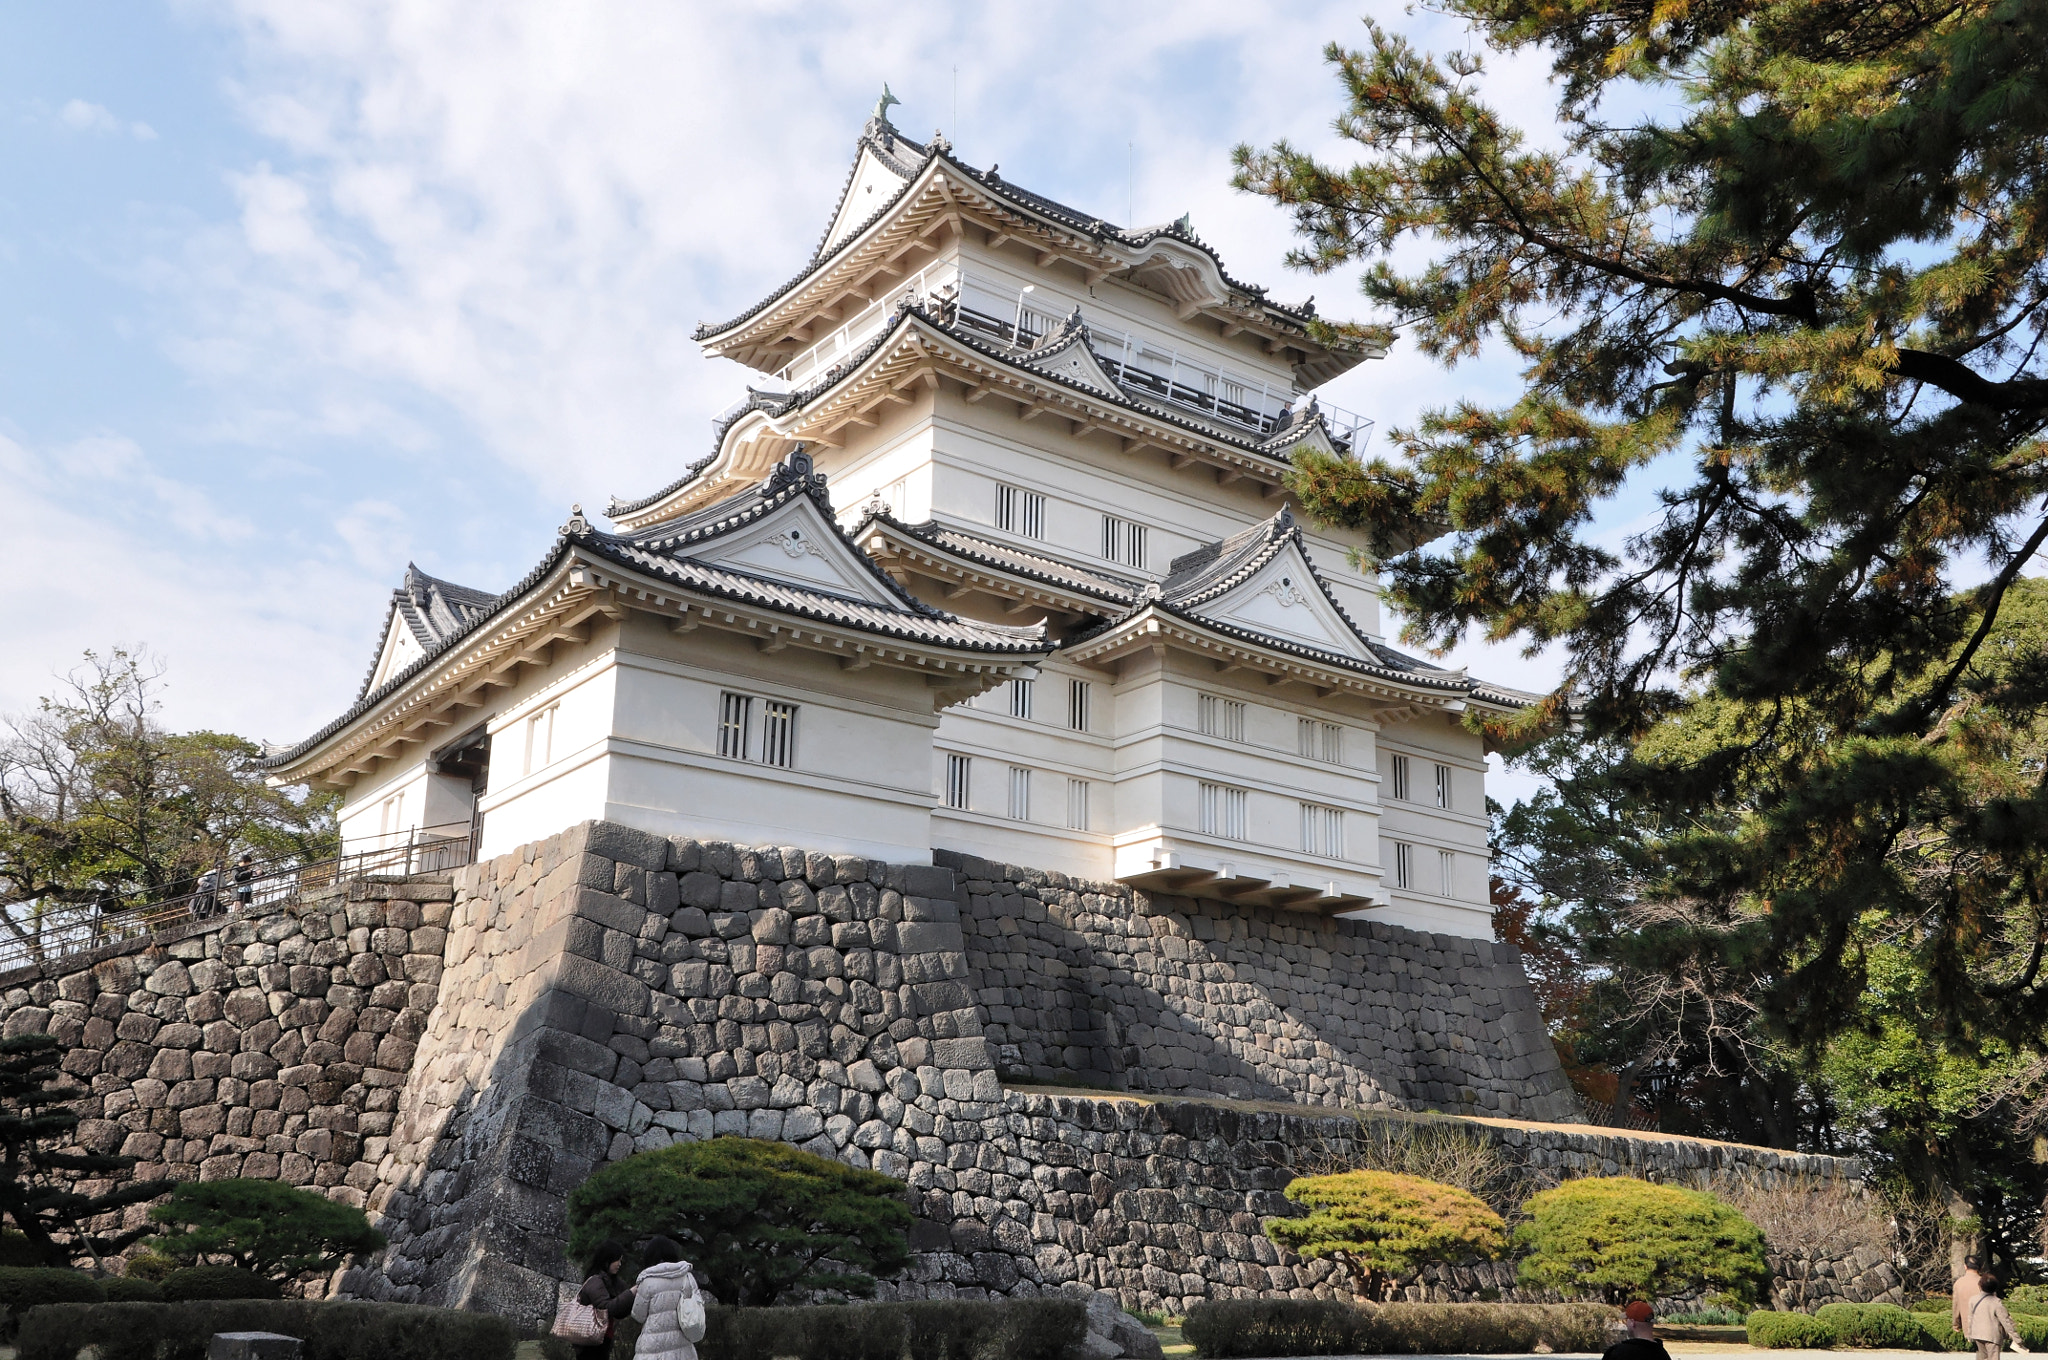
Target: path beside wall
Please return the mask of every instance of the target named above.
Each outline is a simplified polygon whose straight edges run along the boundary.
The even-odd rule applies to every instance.
[[[92,1086],[82,1138],[175,1177],[274,1175],[368,1207],[392,1245],[344,1278],[347,1292],[548,1319],[572,1271],[563,1259],[565,1196],[602,1162],[681,1139],[738,1133],[783,1140],[903,1178],[913,1189],[918,1259],[898,1295],[1027,1294],[1077,1285],[1118,1291],[1128,1306],[1180,1311],[1204,1296],[1327,1290],[1327,1272],[1279,1253],[1258,1229],[1303,1159],[1326,1158],[1418,1108],[1524,1115],[1553,1107],[1563,1082],[1530,1046],[1534,1008],[1512,952],[1409,932],[1247,910],[1225,918],[1200,905],[964,861],[955,869],[655,837],[609,824],[585,824],[437,883],[366,884],[250,919],[0,977],[0,1032],[51,1031],[73,1047],[66,1068]],[[1737,1170],[1796,1189],[1856,1174],[1854,1163],[1611,1131],[1456,1118],[1540,1174],[1646,1173],[1697,1181]],[[1168,1098],[1006,1090],[998,1066],[1163,1092]],[[1868,1298],[1885,1287],[1872,1262],[1808,1262],[1817,1290]],[[1465,1271],[1419,1281],[1425,1294],[1477,1297],[1503,1281]],[[1220,1103],[1227,1096],[1278,1096],[1306,1109],[1249,1109]]]

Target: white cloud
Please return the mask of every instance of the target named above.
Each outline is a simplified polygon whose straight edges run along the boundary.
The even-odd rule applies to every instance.
[[[125,122],[104,106],[74,97],[59,109],[58,118],[66,126],[79,131],[116,135],[124,132],[140,141],[155,141],[159,136],[147,122],[137,121]]]

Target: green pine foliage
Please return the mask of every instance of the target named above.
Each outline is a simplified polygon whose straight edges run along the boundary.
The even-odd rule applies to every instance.
[[[899,1274],[912,1260],[906,1234],[912,1220],[901,1181],[768,1140],[722,1137],[638,1153],[600,1168],[568,1197],[569,1255],[574,1260],[606,1238],[631,1241],[659,1233],[677,1242],[702,1283],[722,1302],[764,1307],[791,1293],[824,1292],[863,1297],[873,1294],[877,1279]]]
[[[1730,0],[1712,5],[1566,0],[1446,0],[1475,34],[1470,50],[1435,58],[1368,20],[1362,48],[1329,47],[1349,164],[1283,145],[1237,151],[1237,184],[1290,212],[1300,240],[1293,262],[1314,271],[1361,268],[1369,321],[1321,325],[1329,339],[1405,340],[1448,366],[1491,347],[1522,362],[1519,390],[1503,403],[1438,409],[1394,438],[1400,456],[1365,465],[1305,457],[1293,485],[1316,518],[1369,532],[1412,642],[1443,646],[1471,632],[1557,650],[1589,735],[1632,745],[1704,690],[1732,706],[1632,781],[1672,827],[1653,885],[1715,932],[1756,936],[1776,967],[1758,980],[1758,1012],[1779,1040],[1809,1055],[1857,1023],[1872,937],[1893,938],[1917,955],[1939,1031],[1966,1045],[1986,1033],[2027,1041],[2048,1019],[2042,939],[2048,892],[2048,786],[1982,782],[1968,769],[1966,711],[2029,718],[2048,702],[2048,664],[1987,654],[1986,643],[2048,531],[2048,221],[2039,190],[2048,141],[2048,10],[2032,0]],[[1553,135],[1538,143],[1480,93],[1482,65],[1491,53],[1546,56],[1557,77],[1555,106],[1517,111]],[[1618,543],[1595,521],[1619,494],[1660,493],[1652,523]],[[1562,724],[1563,693],[1495,731],[1510,742]]]
[[[308,1190],[261,1178],[179,1183],[164,1203],[150,1210],[150,1220],[169,1229],[147,1243],[153,1253],[187,1265],[198,1263],[231,1267],[276,1281],[291,1281],[307,1274],[328,1274],[351,1256],[373,1253],[385,1244],[384,1236],[371,1228],[363,1211]]]
[[[1626,1177],[1577,1179],[1531,1197],[1524,1207],[1530,1219],[1515,1232],[1515,1243],[1527,1251],[1517,1272],[1523,1285],[1556,1290],[1569,1296],[1597,1296],[1612,1304],[1696,1292],[1723,1294],[1742,1301],[1755,1299],[1768,1279],[1763,1236],[1745,1217],[1713,1195]]]
[[[72,1150],[80,1116],[67,1103],[87,1093],[62,1081],[60,1044],[50,1036],[30,1034],[0,1040],[0,1217],[22,1236],[30,1253],[52,1264],[114,1255],[135,1241],[147,1229],[84,1231],[93,1220],[159,1197],[169,1186],[165,1181],[114,1181],[134,1168],[136,1158]],[[92,1192],[80,1188],[81,1182],[97,1186]]]
[[[1496,1258],[1507,1244],[1502,1218],[1475,1196],[1457,1188],[1412,1176],[1369,1169],[1296,1179],[1283,1190],[1287,1198],[1312,1210],[1305,1218],[1274,1218],[1265,1225],[1268,1237],[1310,1259],[1332,1259],[1343,1265],[1361,1296],[1378,1299],[1388,1283],[1427,1264]]]

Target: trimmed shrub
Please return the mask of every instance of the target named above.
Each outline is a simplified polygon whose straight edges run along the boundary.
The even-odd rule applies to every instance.
[[[211,1300],[274,1300],[282,1298],[282,1291],[278,1282],[244,1269],[230,1266],[192,1266],[171,1271],[161,1282],[162,1297],[167,1302]]]
[[[204,1360],[211,1337],[219,1331],[267,1331],[301,1338],[303,1360],[512,1360],[517,1337],[509,1321],[491,1315],[410,1305],[350,1301],[314,1302],[299,1300],[215,1300],[165,1304],[133,1303],[71,1304],[33,1308],[23,1321],[17,1360],[75,1360],[83,1346],[97,1346],[101,1360]]]
[[[1572,1181],[1534,1196],[1524,1206],[1532,1219],[1517,1230],[1515,1241],[1529,1250],[1517,1273],[1522,1285],[1579,1295],[1595,1294],[1611,1303],[1700,1292],[1727,1294],[1744,1303],[1757,1297],[1769,1276],[1762,1234],[1740,1213],[1710,1193],[1661,1185],[1630,1177],[1599,1177]]]
[[[1429,1263],[1493,1259],[1505,1248],[1505,1223],[1483,1201],[1461,1189],[1420,1178],[1371,1169],[1297,1179],[1284,1188],[1285,1197],[1314,1211],[1302,1218],[1276,1218],[1265,1225],[1266,1236],[1306,1258],[1332,1258],[1343,1266],[1360,1294],[1378,1299],[1386,1284]]]
[[[1845,1302],[1823,1305],[1812,1315],[1828,1326],[1840,1345],[1872,1349],[1903,1350],[1940,1348],[1926,1330],[1918,1316],[1900,1306],[1885,1304],[1858,1304]]]
[[[1077,1351],[1086,1333],[1086,1304],[1079,1299],[1054,1297],[1037,1299],[955,1300],[873,1304],[750,1308],[714,1306],[707,1309],[707,1330],[697,1352],[723,1360],[771,1360],[796,1356],[808,1360],[1060,1360]],[[640,1325],[629,1317],[620,1319],[614,1330],[612,1360],[632,1360]]]
[[[1601,1351],[1609,1344],[1617,1313],[1610,1307],[1591,1304],[1387,1304],[1372,1309],[1344,1301],[1278,1298],[1205,1301],[1195,1305],[1182,1324],[1182,1335],[1203,1358],[1359,1354],[1474,1354],[1549,1351]]]
[[[1915,1312],[1913,1316],[1933,1344],[1933,1348],[1952,1351],[1973,1351],[1975,1346],[1962,1333],[1951,1326],[1949,1309],[1945,1307],[1940,1314]]]
[[[1950,1314],[1953,1300],[1947,1296],[1930,1295],[1914,1301],[1910,1306],[1910,1311],[1916,1314]]]
[[[126,1259],[123,1265],[124,1274],[128,1277],[154,1281],[160,1283],[173,1271],[180,1268],[175,1260],[155,1253],[144,1252]]]
[[[41,1304],[97,1302],[105,1297],[100,1282],[81,1272],[64,1268],[28,1267],[24,1268],[0,1268],[0,1319],[0,1341],[12,1339],[23,1315],[28,1309]]]
[[[701,1283],[720,1299],[737,1305],[766,1306],[787,1294],[825,1292],[864,1297],[873,1294],[877,1278],[898,1275],[912,1260],[906,1234],[912,1221],[903,1181],[779,1143],[751,1138],[719,1137],[636,1153],[601,1167],[568,1196],[569,1258],[576,1259],[607,1237],[629,1242],[659,1233],[677,1242]]]
[[[384,1236],[371,1228],[363,1210],[271,1179],[226,1179],[179,1183],[166,1201],[150,1210],[150,1219],[172,1229],[146,1243],[153,1252],[184,1264],[208,1263],[232,1266],[283,1282],[312,1273],[329,1273],[353,1255],[367,1254],[385,1246]]]
[[[163,1302],[163,1291],[161,1285],[155,1281],[137,1277],[114,1276],[101,1279],[101,1283],[107,1302]]]
[[[24,1268],[51,1267],[62,1268],[68,1264],[70,1258],[60,1250],[53,1253],[44,1249],[21,1232],[10,1230],[0,1230],[0,1268]]]
[[[1767,1348],[1825,1349],[1836,1345],[1834,1330],[1817,1317],[1803,1313],[1758,1310],[1749,1314],[1746,1323],[1747,1339],[1752,1346]]]

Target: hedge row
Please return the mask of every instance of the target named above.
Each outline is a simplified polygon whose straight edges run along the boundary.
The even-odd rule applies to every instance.
[[[1205,1358],[1363,1354],[1473,1354],[1548,1351],[1603,1351],[1611,1341],[1618,1310],[1600,1304],[1389,1304],[1371,1307],[1335,1300],[1241,1299],[1198,1302],[1183,1321],[1182,1336]]]
[[[303,1360],[511,1360],[517,1338],[512,1326],[502,1318],[470,1312],[396,1304],[286,1300],[221,1300],[174,1303],[68,1303],[32,1307],[21,1320],[16,1360],[75,1360],[84,1346],[97,1346],[99,1360],[204,1360],[211,1337],[220,1331],[265,1331],[297,1337],[304,1342]]]
[[[1924,1299],[1910,1311],[1893,1304],[1825,1304],[1813,1314],[1759,1310],[1747,1318],[1747,1335],[1751,1345],[1766,1348],[1826,1348],[1837,1346],[1895,1350],[1972,1351],[1974,1344],[1951,1326],[1948,1308],[1935,1312]],[[2015,1329],[2031,1349],[2048,1348],[2048,1317],[2028,1311],[2013,1311]]]
[[[796,1307],[708,1307],[706,1337],[697,1344],[698,1354],[720,1360],[774,1360],[785,1356],[804,1360],[1060,1360],[1077,1351],[1086,1333],[1086,1304],[1076,1298],[1037,1299],[932,1301]],[[640,1327],[629,1316],[614,1327],[613,1360],[631,1360]],[[40,1360],[24,1354],[18,1360]]]

